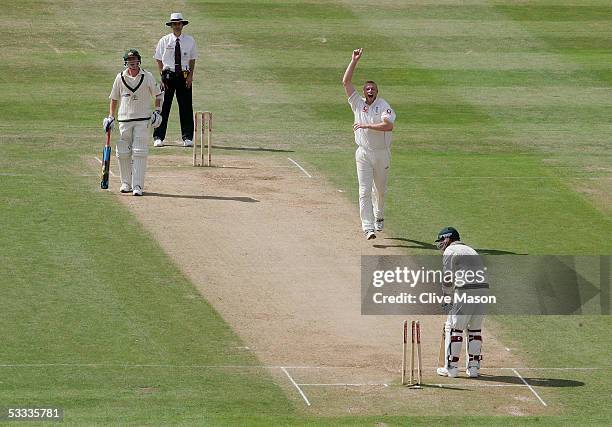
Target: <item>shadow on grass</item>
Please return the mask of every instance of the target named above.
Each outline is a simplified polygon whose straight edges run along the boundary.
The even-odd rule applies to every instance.
[[[212,164],[211,166],[203,166],[206,167],[212,168],[227,169],[231,169],[246,170],[255,169],[252,167],[246,167],[232,166],[220,165],[220,166]]]
[[[432,388],[449,390],[460,391],[473,391],[473,389],[466,388],[462,388],[457,386],[448,385],[444,384],[445,385],[439,384],[421,384],[421,388]]]
[[[241,147],[225,146],[211,145],[211,149],[221,150],[238,151],[266,152],[285,153],[293,153],[294,150],[279,149],[260,147]],[[169,142],[171,143],[166,143],[161,147],[155,147],[156,151],[161,149],[168,148],[172,148],[187,149],[191,150],[194,148],[185,146],[180,142]],[[200,144],[198,141],[197,147],[199,150]]]
[[[404,242],[413,243],[412,245],[408,244],[386,245],[372,245],[376,248],[382,249],[391,248],[406,248],[413,249],[434,250],[438,250],[435,244],[404,238],[396,237],[394,238],[385,238],[385,240],[392,240]],[[478,253],[482,255],[526,255],[528,254],[492,249],[474,248]]]
[[[530,386],[545,387],[580,387],[585,385],[585,383],[581,381],[567,379],[545,378],[538,378],[522,377]],[[519,377],[512,375],[494,375],[482,374],[477,378],[470,378],[469,381],[484,382],[492,382],[523,385],[525,384]]]
[[[525,383],[519,377],[512,375],[500,375],[502,376],[482,374],[477,378],[458,378],[462,382],[455,385],[454,383],[434,384],[421,384],[421,388],[440,388],[449,390],[464,391],[473,391],[475,383],[480,382],[488,382],[502,384],[522,385],[526,387]],[[581,387],[587,385],[581,381],[565,379],[547,378],[536,378],[522,377],[529,385],[537,387],[552,387],[556,388],[575,387]]]
[[[212,149],[227,150],[241,151],[264,152],[287,153],[293,153],[295,150],[278,149],[259,147],[240,147],[224,146],[220,146],[212,145]]]
[[[389,245],[379,245],[381,244],[372,245],[376,248],[386,249],[387,248],[405,248],[416,249],[433,250],[437,250],[437,247],[433,244],[416,240],[409,239],[396,237],[397,238],[384,238],[384,240],[388,240],[399,241],[403,242],[414,243],[414,245],[401,244]]]
[[[255,203],[260,201],[250,197],[230,197],[220,196],[198,195],[189,195],[173,194],[169,194],[149,192],[144,192],[145,196],[150,197],[175,198],[206,200],[232,201],[250,203]]]

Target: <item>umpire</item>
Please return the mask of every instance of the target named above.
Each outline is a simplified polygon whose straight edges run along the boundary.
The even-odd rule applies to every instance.
[[[195,40],[191,36],[182,34],[183,29],[189,22],[183,18],[181,13],[172,13],[170,19],[165,25],[172,27],[172,33],[166,35],[160,39],[157,45],[154,57],[161,75],[161,87],[164,92],[164,99],[162,107],[162,124],[155,130],[153,135],[155,148],[163,146],[166,133],[168,120],[174,96],[176,94],[179,111],[183,146],[188,147],[193,146],[193,127],[192,85],[196,59],[198,55]]]

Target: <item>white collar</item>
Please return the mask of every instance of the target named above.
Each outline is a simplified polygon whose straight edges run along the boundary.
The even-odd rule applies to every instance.
[[[144,74],[142,67],[139,68],[139,72],[136,76],[132,77],[128,72],[128,68],[125,68],[123,72],[122,73],[123,76],[131,77],[133,78],[137,77],[142,74]]]

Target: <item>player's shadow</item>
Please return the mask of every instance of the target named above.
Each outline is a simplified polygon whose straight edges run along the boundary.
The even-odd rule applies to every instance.
[[[425,250],[438,250],[434,244],[417,240],[397,237],[393,238],[385,238],[385,240],[392,240],[396,241],[412,243],[413,244],[404,244],[384,245],[376,244],[372,246],[380,249],[395,248],[422,249]],[[474,248],[478,253],[482,255],[528,255],[514,252],[492,249]]]
[[[526,385],[523,381],[532,386],[541,387],[580,387],[585,385],[584,382],[575,380],[554,378],[535,378],[523,376],[523,379],[513,375],[496,375],[482,374],[476,378],[469,378],[470,381],[491,382],[522,385]]]
[[[473,389],[469,388],[462,388],[459,386],[450,384],[429,384],[423,383],[422,385],[421,383],[421,388],[431,388],[448,390],[461,391],[473,391]]]
[[[280,149],[269,148],[261,147],[244,147],[222,146],[212,144],[210,148],[218,150],[241,151],[263,152],[284,153],[294,153],[294,150]],[[167,142],[163,145],[163,148],[177,148],[184,149],[185,147],[181,141],[177,141],[173,143]],[[198,141],[197,146],[199,150],[200,144]],[[162,147],[159,147],[155,149],[158,150]]]
[[[212,145],[211,147],[214,149],[234,151],[242,151],[263,152],[286,153],[292,153],[295,151],[293,150],[279,149],[259,147],[240,147],[224,146],[220,146]]]
[[[212,164],[214,165],[208,166],[206,166],[206,167],[222,169],[230,169],[249,170],[254,168],[252,167],[247,167],[233,166],[229,166],[223,165],[219,166]]]
[[[374,244],[373,247],[383,249],[392,248],[399,248],[422,249],[430,249],[437,250],[437,247],[433,244],[416,240],[404,238],[394,237],[396,238],[384,238],[384,240],[388,240],[404,242],[412,243],[414,244],[394,244],[388,245]]]
[[[474,382],[490,382],[503,385],[504,384],[518,385],[528,387],[519,377],[510,375],[494,375],[482,374],[477,378],[457,378],[461,382],[454,383],[450,382],[441,384],[421,384],[421,388],[439,388],[458,391],[474,391],[475,389],[469,385]],[[586,385],[584,382],[575,380],[552,378],[540,378],[522,377],[530,386],[541,387],[581,387]]]
[[[200,195],[193,195],[171,194],[160,193],[150,192],[146,192],[143,194],[147,197],[177,198],[189,199],[204,200],[234,201],[240,202],[251,203],[258,203],[259,200],[249,197],[230,197],[222,196]]]

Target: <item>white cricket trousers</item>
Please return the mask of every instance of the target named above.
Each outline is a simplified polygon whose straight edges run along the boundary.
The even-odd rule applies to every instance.
[[[119,122],[120,138],[116,146],[116,155],[118,159],[121,178],[122,183],[127,184],[132,188],[139,186],[144,190],[144,181],[146,169],[146,162],[148,154],[149,126],[149,120],[142,121]]]
[[[359,197],[360,215],[363,231],[370,230],[374,230],[375,218],[384,219],[384,198],[387,188],[387,181],[390,164],[390,149],[372,150],[367,150],[360,146],[356,150],[355,156],[359,186]]]

